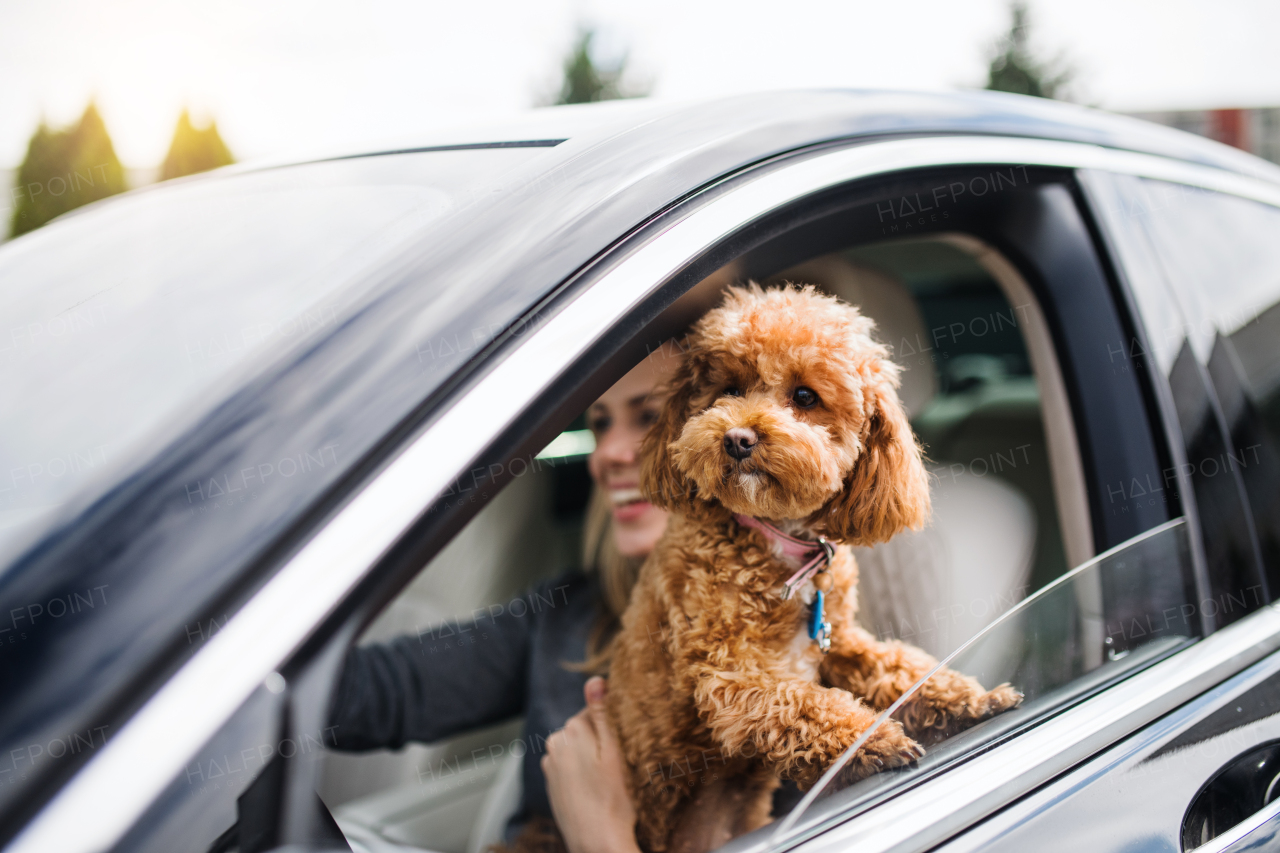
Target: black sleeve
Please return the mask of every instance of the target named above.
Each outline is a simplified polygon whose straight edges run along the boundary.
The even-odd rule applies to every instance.
[[[448,622],[414,635],[402,636],[390,642],[352,648],[347,655],[330,710],[336,748],[344,750],[397,748],[409,741],[431,743],[464,731],[520,715],[525,709],[531,639],[536,619],[500,612],[493,616],[486,613],[469,622]]]

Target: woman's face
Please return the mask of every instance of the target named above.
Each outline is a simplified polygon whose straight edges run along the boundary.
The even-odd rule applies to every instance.
[[[664,356],[661,350],[639,364],[600,397],[587,411],[587,419],[596,441],[596,447],[588,461],[590,473],[611,503],[615,538],[620,554],[629,557],[644,557],[651,551],[664,531],[667,519],[667,512],[641,499],[639,488],[639,450],[646,433],[659,414],[663,400],[654,394],[656,387],[676,365],[676,359]]]

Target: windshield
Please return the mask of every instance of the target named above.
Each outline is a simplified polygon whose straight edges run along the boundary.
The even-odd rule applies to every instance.
[[[543,153],[536,147],[412,153],[328,161],[176,184],[126,196],[64,218],[0,248],[0,399],[7,401],[0,413],[0,552],[84,484],[153,436],[165,420],[197,415],[214,384],[335,323],[373,265],[483,192],[497,177]]]
[[[753,844],[772,848],[822,830],[876,804],[907,783],[937,772],[952,762],[1090,694],[1112,680],[1130,673],[1199,636],[1199,610],[1183,587],[1184,570],[1191,564],[1185,520],[1176,518],[1072,570],[1013,607],[941,659],[940,665],[976,678],[987,689],[1009,682],[1025,696],[1021,705],[927,748],[924,756],[913,765],[876,774],[849,785],[839,784],[840,771],[876,729],[919,694],[934,673],[927,675],[904,692],[844,754],[785,818],[761,831]]]

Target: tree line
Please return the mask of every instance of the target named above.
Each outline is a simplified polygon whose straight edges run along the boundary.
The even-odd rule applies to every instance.
[[[96,106],[91,102],[76,125],[53,131],[42,121],[33,135],[13,188],[14,205],[10,227],[11,237],[23,234],[74,208],[126,190],[126,177]],[[1043,61],[1035,57],[1030,47],[1030,22],[1026,0],[1012,0],[1008,30],[990,46],[987,89],[1048,98],[1063,97],[1074,73],[1063,60]],[[648,84],[626,84],[626,55],[609,63],[597,57],[593,48],[594,30],[583,26],[562,62],[560,87],[547,101],[557,104],[575,104],[647,95]],[[235,162],[233,156],[219,134],[215,122],[198,129],[185,109],[178,120],[173,138],[158,177],[161,181],[205,171]]]
[[[124,170],[116,154],[105,124],[95,104],[91,102],[76,123],[62,129],[52,129],[42,120],[29,142],[26,155],[16,174],[12,194],[14,202],[9,228],[11,238],[39,227],[54,218],[80,206],[125,191],[128,187]],[[188,111],[184,110],[178,120],[171,143],[158,175],[161,181],[204,171],[233,163],[234,159],[212,120],[206,127],[195,127]]]

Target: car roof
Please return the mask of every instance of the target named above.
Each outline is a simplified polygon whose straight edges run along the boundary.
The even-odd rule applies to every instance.
[[[662,127],[669,155],[707,142],[706,129],[720,137],[738,132],[759,159],[779,153],[779,142],[785,138],[797,145],[888,134],[990,134],[1077,142],[1173,158],[1280,183],[1280,166],[1204,137],[1132,117],[1065,102],[990,91],[933,92],[848,89],[777,91],[692,100],[646,98],[540,108],[461,121],[416,134],[363,144],[308,151],[228,168],[225,173],[344,157],[376,155],[391,152],[562,140],[577,149],[605,146],[622,135],[655,124]]]

